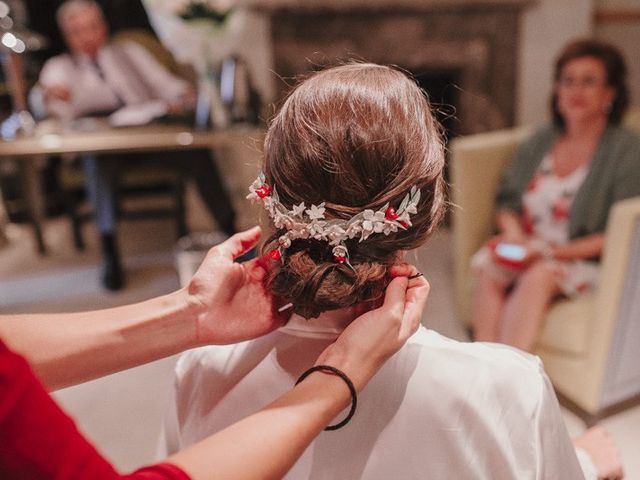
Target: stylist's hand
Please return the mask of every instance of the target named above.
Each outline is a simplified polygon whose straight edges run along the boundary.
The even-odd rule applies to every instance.
[[[353,382],[359,392],[388,358],[398,351],[412,334],[418,329],[426,303],[430,288],[429,284],[423,276],[411,279],[406,276],[398,276],[392,280],[387,288],[383,305],[360,316],[349,325],[334,343],[321,354],[316,363],[334,366],[346,373]],[[403,266],[401,271],[391,272],[395,275],[412,275],[418,272],[413,266]]]
[[[224,242],[212,248],[197,271],[184,290],[187,296],[188,301],[196,316],[196,343],[200,345],[205,344],[229,344],[258,337],[267,333],[280,326],[284,321],[276,316],[271,294],[264,289],[263,282],[266,272],[258,259],[238,264],[233,260],[253,247],[259,240],[261,233],[259,226],[235,235]]]

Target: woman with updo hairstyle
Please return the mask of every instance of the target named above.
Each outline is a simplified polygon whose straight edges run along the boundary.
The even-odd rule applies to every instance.
[[[396,68],[371,64],[348,64],[316,72],[295,88],[271,123],[265,142],[263,170],[250,188],[250,196],[268,213],[270,233],[263,248],[267,285],[281,300],[282,310],[292,312],[287,325],[259,339],[228,347],[203,347],[183,354],[176,367],[175,394],[165,423],[162,444],[168,453],[188,446],[255,411],[288,389],[313,366],[318,356],[359,313],[377,305],[392,276],[420,277],[414,266],[404,263],[405,253],[424,244],[442,218],[445,207],[443,174],[444,152],[441,130],[432,113],[429,102],[414,80]],[[334,421],[339,428],[323,433],[313,441],[287,475],[287,479],[484,479],[583,478],[583,470],[563,423],[554,393],[538,359],[511,349],[489,344],[458,343],[421,326],[398,353],[388,360],[357,398],[352,390],[352,407]],[[341,375],[323,368],[322,375]],[[348,388],[346,379],[335,388]]]
[[[290,206],[302,203],[318,205],[324,202],[326,219],[347,219],[364,210],[377,210],[384,205],[398,205],[413,185],[421,191],[421,200],[417,208],[420,214],[411,218],[412,227],[389,235],[373,235],[363,242],[356,238],[346,241],[351,267],[344,263],[335,263],[328,242],[311,239],[295,239],[283,257],[284,262],[273,264],[269,279],[273,292],[291,301],[294,312],[306,317],[317,317],[321,312],[355,305],[380,298],[388,280],[388,268],[400,260],[401,252],[414,249],[423,244],[440,221],[444,211],[443,147],[440,126],[425,106],[424,95],[404,73],[385,67],[368,67],[356,64],[326,71],[307,80],[290,96],[271,125],[265,143],[264,171],[267,184],[275,185],[282,204]],[[266,250],[274,249],[284,231],[278,228],[266,243]],[[378,88],[385,81],[395,87],[387,90]]]

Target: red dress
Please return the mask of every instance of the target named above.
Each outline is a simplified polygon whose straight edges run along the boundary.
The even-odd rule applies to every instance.
[[[79,432],[71,418],[65,414],[49,395],[24,358],[14,353],[0,340],[0,479],[32,480],[39,479],[90,479],[95,480],[112,479],[151,480],[189,480],[188,476],[176,466],[165,463],[143,468],[129,475],[120,475]]]

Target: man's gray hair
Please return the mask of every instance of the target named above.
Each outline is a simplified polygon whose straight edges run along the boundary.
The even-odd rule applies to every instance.
[[[67,19],[87,9],[94,9],[104,21],[104,14],[101,8],[97,2],[93,0],[66,0],[58,9],[56,13],[56,20],[60,29],[63,30]]]

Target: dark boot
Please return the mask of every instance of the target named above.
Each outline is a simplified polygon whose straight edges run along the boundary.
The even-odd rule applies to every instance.
[[[112,291],[121,289],[124,285],[124,274],[121,266],[119,253],[116,240],[113,234],[101,234],[101,240],[103,255],[103,266],[101,279],[103,286],[107,289]]]

